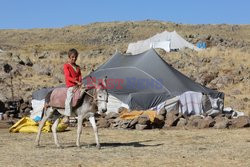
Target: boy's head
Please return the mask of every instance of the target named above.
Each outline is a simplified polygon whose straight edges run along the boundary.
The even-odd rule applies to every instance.
[[[76,62],[78,55],[78,51],[75,49],[73,48],[68,51],[68,56],[70,63],[74,64]]]

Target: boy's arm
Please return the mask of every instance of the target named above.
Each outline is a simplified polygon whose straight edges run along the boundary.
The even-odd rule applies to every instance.
[[[67,65],[64,65],[64,72],[65,78],[72,82],[76,83],[76,79],[72,77],[71,76],[69,71]]]
[[[81,69],[79,69],[79,78],[78,79],[81,84],[82,82],[82,78]]]

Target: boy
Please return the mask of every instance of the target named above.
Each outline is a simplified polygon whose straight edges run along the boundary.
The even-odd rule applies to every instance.
[[[82,79],[80,67],[76,64],[76,61],[78,56],[78,52],[77,50],[73,48],[68,51],[68,62],[64,64],[64,71],[66,87],[68,88],[67,92],[67,96],[65,102],[65,115],[67,116],[71,116],[71,112],[72,106],[71,107],[72,100],[74,93],[75,89],[82,84]]]

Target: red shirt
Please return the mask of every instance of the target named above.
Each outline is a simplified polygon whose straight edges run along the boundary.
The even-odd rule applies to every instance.
[[[75,81],[81,82],[82,80],[81,71],[79,66],[76,67],[76,71],[70,63],[66,63],[64,64],[64,68],[65,82],[67,87],[72,87],[78,84],[75,83]]]

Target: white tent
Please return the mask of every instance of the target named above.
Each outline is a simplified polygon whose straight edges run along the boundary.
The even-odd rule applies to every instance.
[[[159,33],[157,34],[152,37],[145,40],[139,41],[134,43],[130,43],[127,50],[127,53],[138,54],[143,52],[151,48],[159,48],[163,49],[167,52],[169,52],[172,50],[177,50],[185,48],[195,49],[196,51],[201,50],[195,46],[184,39],[175,31],[171,32],[165,31],[161,33]]]

